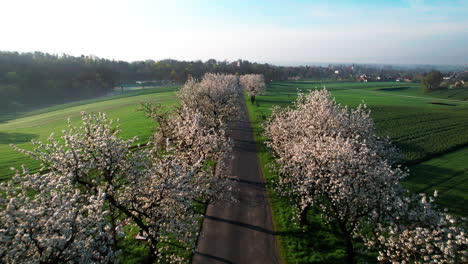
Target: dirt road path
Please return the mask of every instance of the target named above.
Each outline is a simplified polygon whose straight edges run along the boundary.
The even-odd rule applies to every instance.
[[[237,183],[238,190],[235,195],[240,202],[234,203],[222,203],[210,204],[207,209],[207,213],[203,223],[202,232],[192,263],[200,264],[213,263],[234,263],[238,264],[249,263],[260,263],[271,264],[280,263],[279,255],[273,228],[272,219],[263,178],[259,165],[252,130],[248,120],[247,108],[243,105],[239,122],[233,126],[231,137],[235,140],[234,159],[230,161],[228,168],[232,176],[238,179]]]

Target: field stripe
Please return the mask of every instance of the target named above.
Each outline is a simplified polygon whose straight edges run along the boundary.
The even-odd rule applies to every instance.
[[[394,96],[398,97],[407,98],[411,98],[423,100],[440,101],[454,102],[464,104],[468,104],[468,102],[466,101],[451,99],[436,98],[432,97],[412,96],[406,95],[396,94],[381,92],[372,91],[360,89],[348,89],[351,91],[359,92],[372,93],[384,95]]]

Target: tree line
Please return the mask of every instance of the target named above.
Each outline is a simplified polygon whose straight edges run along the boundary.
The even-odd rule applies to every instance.
[[[60,55],[39,52],[29,53],[8,52],[0,51],[0,112],[9,112],[26,110],[34,107],[61,103],[74,100],[105,95],[115,87],[138,81],[149,81],[160,80],[184,83],[190,77],[201,78],[206,72],[243,75],[248,74],[262,74],[267,82],[301,78],[327,79],[334,80],[354,80],[362,74],[381,77],[381,80],[389,80],[403,76],[410,76],[414,77],[425,71],[421,69],[399,69],[387,66],[358,65],[348,66],[344,65],[321,67],[323,66],[277,66],[265,63],[263,64],[241,60],[230,62],[211,59],[206,61],[180,61],[169,59],[157,61],[152,60],[129,62],[104,59],[93,56],[72,56],[64,54]]]
[[[39,52],[29,53],[7,52],[0,52],[0,112],[10,112],[24,110],[37,105],[56,104],[78,99],[95,97],[104,95],[111,91],[114,87],[137,81],[168,80],[178,83],[184,83],[190,75],[196,78],[200,78],[207,72],[232,74],[261,73],[265,75],[268,80],[284,80],[291,75],[289,67],[279,67],[267,64],[252,63],[248,61],[237,62],[217,61],[213,59],[205,61],[179,61],[170,59],[158,61],[146,60],[148,61],[127,62],[104,59],[93,56],[84,56],[56,55]]]
[[[115,84],[118,75],[113,62],[90,57],[59,56],[36,52],[32,53],[0,52],[0,111],[16,111],[26,109],[30,106],[61,103],[79,98],[87,98],[102,95],[111,90]]]

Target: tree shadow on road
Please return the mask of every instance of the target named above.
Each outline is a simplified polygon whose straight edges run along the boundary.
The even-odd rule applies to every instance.
[[[219,257],[209,254],[203,253],[196,251],[195,250],[194,255],[198,255],[214,260],[218,261],[222,263],[231,264],[235,264],[235,263],[224,258]]]
[[[227,223],[235,225],[252,230],[268,234],[272,235],[276,235],[276,232],[272,230],[264,228],[260,226],[249,224],[238,221],[228,219],[220,218],[215,216],[205,215],[204,218],[207,219],[211,220],[216,221]]]
[[[240,152],[256,152],[256,146],[254,141],[252,140],[242,140],[236,139],[234,140],[235,144],[233,149]]]

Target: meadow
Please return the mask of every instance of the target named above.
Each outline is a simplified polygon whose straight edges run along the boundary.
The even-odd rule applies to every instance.
[[[22,164],[26,164],[31,171],[37,170],[40,165],[37,161],[30,159],[26,156],[13,150],[9,145],[12,144],[24,149],[32,149],[31,140],[46,141],[50,134],[54,133],[56,137],[60,136],[62,130],[67,128],[67,119],[70,118],[73,123],[79,125],[81,111],[85,111],[89,113],[95,113],[102,112],[107,114],[110,119],[119,119],[121,123],[121,127],[122,131],[121,136],[124,138],[131,138],[136,136],[140,139],[137,143],[141,144],[146,143],[152,132],[155,126],[154,122],[150,120],[143,111],[139,111],[141,102],[154,102],[169,106],[176,104],[175,92],[180,86],[167,86],[148,89],[137,92],[114,96],[81,101],[49,107],[25,113],[0,117],[0,180],[8,179],[14,174],[9,167],[20,168]]]
[[[264,143],[262,124],[271,113],[271,107],[277,105],[282,107],[291,106],[291,102],[295,100],[297,91],[307,92],[308,90],[325,88],[331,91],[338,103],[352,107],[365,103],[370,109],[376,125],[377,133],[381,136],[389,136],[402,153],[401,163],[410,168],[410,176],[403,181],[403,186],[416,193],[424,192],[430,194],[438,189],[439,195],[436,201],[440,208],[448,208],[449,213],[461,216],[467,216],[466,204],[468,196],[468,161],[468,102],[464,100],[468,89],[464,89],[456,93],[450,90],[436,92],[422,95],[418,84],[406,83],[325,83],[307,81],[303,82],[270,83],[265,94],[257,97],[255,106],[248,103],[249,114],[254,131],[262,167],[267,184],[283,257],[289,263],[342,263],[345,255],[345,248],[337,229],[325,223],[317,213],[311,210],[308,215],[308,225],[301,227],[290,223],[294,214],[290,208],[289,201],[279,196],[274,189],[274,184],[277,178],[272,166],[274,161]],[[360,261],[375,261],[375,252],[366,252],[363,245],[357,245]]]

